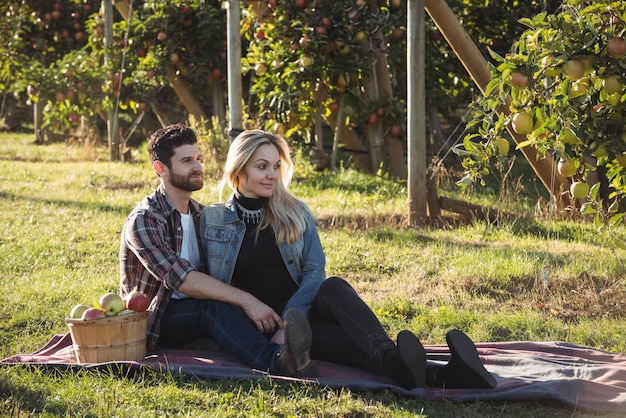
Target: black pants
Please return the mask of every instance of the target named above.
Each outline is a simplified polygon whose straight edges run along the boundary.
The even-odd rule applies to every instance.
[[[316,301],[316,306],[312,311],[310,320],[313,336],[311,351],[311,358],[352,366],[359,366],[378,373],[383,372],[380,363],[374,360],[386,350],[396,350],[395,344],[389,337],[374,313],[346,281],[337,277],[331,277],[322,283]]]

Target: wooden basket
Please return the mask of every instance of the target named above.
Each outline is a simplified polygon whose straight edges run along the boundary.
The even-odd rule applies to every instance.
[[[77,363],[99,363],[113,361],[139,361],[144,360],[146,352],[147,322],[148,312],[114,316],[92,320],[66,318],[65,322],[68,326],[73,343]]]

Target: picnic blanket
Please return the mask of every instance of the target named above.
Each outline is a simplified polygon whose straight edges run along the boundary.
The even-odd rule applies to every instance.
[[[352,390],[389,390],[405,396],[429,400],[446,399],[464,402],[481,401],[555,401],[579,411],[602,413],[626,412],[626,354],[611,353],[592,348],[564,342],[498,342],[476,344],[478,352],[486,367],[497,379],[496,389],[460,389],[418,388],[406,390],[396,385],[387,377],[373,374],[365,370],[322,361],[318,361],[320,377],[313,380],[276,376],[271,379],[322,385],[334,388],[348,388]],[[267,373],[250,369],[227,352],[217,349],[209,350],[165,349],[148,355],[141,362],[116,362],[116,366],[132,371],[147,367],[169,373],[182,373],[208,379],[256,379],[269,377]],[[42,348],[31,354],[19,354],[0,361],[2,366],[24,364],[55,368],[86,368],[99,369],[110,367],[112,363],[88,364],[78,364],[75,359],[70,334],[56,335]],[[428,361],[445,363],[450,355],[445,345],[427,345]]]

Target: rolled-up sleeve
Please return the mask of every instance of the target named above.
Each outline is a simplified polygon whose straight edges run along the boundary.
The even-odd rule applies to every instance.
[[[173,246],[176,239],[181,239],[179,234],[173,231],[165,218],[153,212],[139,211],[129,217],[124,233],[123,238],[127,247],[135,256],[145,270],[168,289],[178,289],[189,272],[196,269],[186,260],[180,257]]]

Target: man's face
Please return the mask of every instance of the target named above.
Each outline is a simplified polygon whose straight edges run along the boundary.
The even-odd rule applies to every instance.
[[[197,143],[193,145],[183,145],[175,149],[175,152],[171,159],[171,168],[164,167],[168,174],[167,178],[172,186],[187,191],[191,192],[199,190],[203,187],[203,182],[204,172],[202,164],[202,158]]]

